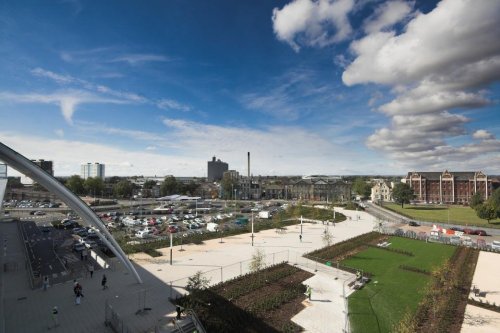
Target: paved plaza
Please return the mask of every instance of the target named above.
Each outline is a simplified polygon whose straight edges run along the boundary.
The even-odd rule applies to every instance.
[[[352,219],[333,226],[304,223],[302,243],[299,238],[300,225],[288,226],[286,233],[277,233],[273,230],[257,232],[252,248],[250,234],[244,234],[225,238],[206,241],[200,245],[190,244],[173,248],[173,265],[169,264],[170,248],[161,249],[165,256],[152,258],[144,254],[136,254],[130,256],[144,281],[142,285],[136,283],[131,275],[116,261],[111,268],[94,273],[94,278],[84,277],[79,279],[85,296],[79,306],[75,304],[72,282],[54,285],[47,290],[31,290],[24,265],[19,265],[16,269],[3,273],[1,279],[1,289],[3,321],[0,326],[3,332],[46,332],[52,323],[51,309],[57,305],[59,310],[58,318],[59,326],[49,330],[55,332],[112,332],[105,324],[105,303],[109,304],[132,332],[145,332],[161,326],[173,316],[174,306],[168,299],[184,293],[184,287],[188,277],[199,271],[212,271],[206,274],[215,283],[232,278],[247,270],[249,260],[256,249],[261,249],[267,254],[266,261],[270,264],[286,260],[317,274],[309,283],[313,289],[313,299],[307,305],[304,316],[298,315],[293,320],[310,332],[332,332],[332,326],[321,324],[325,328],[318,328],[319,323],[323,323],[325,317],[336,319],[328,321],[337,328],[345,325],[343,314],[342,281],[351,277],[347,273],[301,258],[302,254],[324,246],[322,236],[327,226],[334,236],[334,241],[338,242],[372,230],[374,223],[372,216],[362,212],[348,211],[344,213]],[[3,245],[2,264],[15,261],[24,264],[23,245],[18,235],[16,223],[1,223],[0,230]],[[102,291],[101,284],[102,273],[107,275],[109,288]]]

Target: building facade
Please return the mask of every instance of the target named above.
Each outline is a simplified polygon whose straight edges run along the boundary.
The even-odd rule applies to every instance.
[[[85,179],[90,178],[100,178],[105,181],[105,164],[97,163],[97,162],[93,164],[91,163],[82,164],[81,167],[81,178],[85,180]]]
[[[485,201],[487,200],[493,191],[492,185],[492,181],[487,175],[480,171],[472,172],[450,172],[446,170],[443,172],[409,172],[407,176],[403,179],[414,191],[415,195],[415,201],[428,203],[459,204],[469,205],[471,197],[476,193],[480,193]]]
[[[292,198],[300,200],[330,201],[340,201],[349,200],[351,196],[351,183],[342,180],[326,178],[315,178],[313,179],[309,178],[307,179],[302,179],[293,184],[291,188]]]
[[[53,176],[54,175],[53,166],[53,161],[49,161],[42,159],[38,159],[40,160],[31,160],[31,161],[43,170]],[[25,185],[34,185],[34,181],[30,178],[22,174],[21,179],[21,183]]]
[[[373,187],[371,189],[371,198],[372,202],[387,201],[393,201],[392,194],[393,183],[389,184],[387,182],[383,181],[377,181]]]
[[[214,156],[211,161],[207,161],[207,181],[212,182],[216,181],[220,181],[223,177],[224,172],[229,170],[228,169],[228,164],[224,162],[219,159],[216,160],[216,157]]]

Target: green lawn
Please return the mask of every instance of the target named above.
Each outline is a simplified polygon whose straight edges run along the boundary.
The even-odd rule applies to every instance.
[[[449,219],[450,223],[465,225],[470,225],[483,227],[500,228],[500,219],[491,220],[489,225],[486,220],[478,218],[475,211],[471,207],[455,206],[450,206],[449,208],[446,206],[425,206],[405,205],[403,209],[399,204],[390,203],[384,203],[383,206],[397,212],[410,218],[424,221],[448,223],[448,210],[449,212]]]
[[[399,269],[399,265],[404,265],[416,267],[430,271],[452,256],[456,247],[396,237],[392,237],[390,247],[401,249],[415,253],[413,257],[391,252],[376,248],[369,248],[342,262],[345,265],[373,273],[372,281],[362,289],[352,294],[349,298],[349,313],[352,331],[365,333],[374,332],[390,332],[393,325],[399,321],[407,309],[414,312],[423,295],[423,291],[431,276]]]

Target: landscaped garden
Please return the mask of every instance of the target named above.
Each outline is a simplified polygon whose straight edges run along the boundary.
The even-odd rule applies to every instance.
[[[461,325],[479,251],[474,249],[434,243],[370,232],[306,254],[305,257],[329,265],[333,265],[353,273],[362,272],[363,276],[372,279],[362,289],[351,294],[348,301],[350,324],[353,332],[395,332],[399,333],[430,332],[460,332]],[[377,246],[382,243],[391,243],[385,247]]]
[[[291,318],[304,309],[302,303],[306,297],[304,293],[306,289],[302,282],[313,275],[287,264],[281,264],[233,279],[206,289],[203,288],[192,290],[190,294],[177,300],[179,304],[186,308],[194,310],[208,332],[216,332],[220,333],[231,332],[267,332],[271,333],[286,332],[300,332],[303,328],[291,322]]]
[[[397,237],[391,237],[386,241],[392,244],[386,249],[396,249],[408,252],[406,254],[389,251],[384,248],[370,247],[343,261],[342,264],[370,273],[372,281],[362,289],[352,294],[349,298],[349,313],[352,332],[390,332],[393,326],[399,322],[406,311],[415,313],[419,303],[423,298],[425,289],[432,279],[430,272],[441,265],[452,256],[456,248],[452,246],[430,243]]]
[[[424,221],[447,223],[449,221],[449,223],[473,226],[500,228],[500,219],[491,220],[489,225],[487,221],[478,217],[475,210],[469,207],[452,205],[448,206],[438,205],[405,205],[403,209],[399,204],[391,203],[387,203],[383,202],[383,207],[398,213],[409,218]]]

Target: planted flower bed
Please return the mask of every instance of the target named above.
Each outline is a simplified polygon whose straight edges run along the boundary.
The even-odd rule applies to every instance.
[[[187,308],[192,308],[197,313],[208,332],[216,332],[220,333],[231,332],[267,332],[271,333],[278,332],[299,332],[303,329],[291,322],[291,318],[303,309],[305,286],[301,283],[313,275],[287,264],[279,264],[263,270],[240,277],[178,299],[178,303]]]

